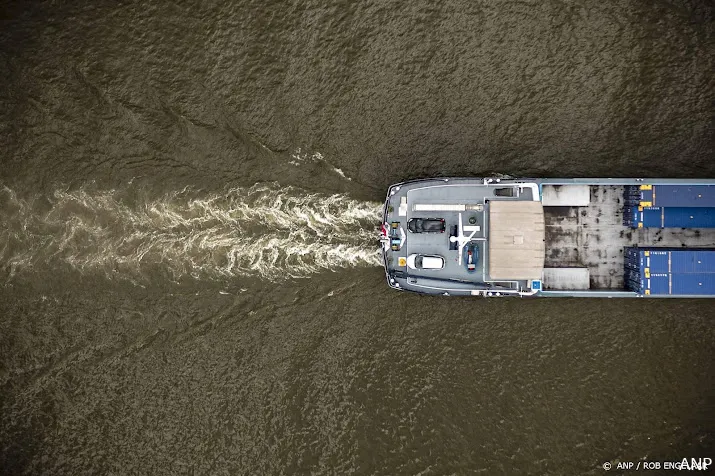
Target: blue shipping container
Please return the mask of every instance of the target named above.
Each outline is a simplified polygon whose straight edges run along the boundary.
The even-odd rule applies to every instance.
[[[671,269],[672,273],[715,273],[715,251],[700,251],[690,250],[692,251],[670,253]]]
[[[678,274],[671,274],[670,294],[677,295],[715,295],[715,273],[684,273]]]
[[[634,207],[627,210],[624,216],[624,224],[633,228],[715,228],[715,208],[675,207]]]
[[[688,274],[664,274],[652,275],[642,280],[640,293],[647,295],[697,295],[704,296],[715,295],[715,273],[692,273]]]
[[[651,273],[669,273],[669,257],[670,252],[660,251],[650,251],[644,258],[644,266],[649,269]]]
[[[640,187],[640,198],[642,206],[665,207],[715,207],[715,186],[709,185],[654,185],[650,186],[646,185]]]
[[[668,228],[675,228],[679,227],[688,228],[711,228],[715,227],[715,208],[691,208],[671,207],[671,208],[661,208],[661,227]]]
[[[645,279],[645,285],[644,294],[659,295],[669,295],[673,293],[670,292],[669,275],[654,275]]]

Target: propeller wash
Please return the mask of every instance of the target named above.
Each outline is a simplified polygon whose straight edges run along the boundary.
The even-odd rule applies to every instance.
[[[220,194],[205,196],[189,189],[167,195],[157,200],[143,199],[126,191],[56,191],[50,196],[40,196],[24,199],[7,187],[0,189],[0,212],[4,225],[0,233],[0,261],[10,280],[18,270],[46,268],[63,262],[80,271],[100,270],[111,276],[137,276],[151,268],[164,268],[175,279],[187,276],[216,279],[233,276],[256,276],[274,281],[304,277],[323,270],[352,266],[381,265],[379,252],[375,244],[376,228],[380,218],[380,204],[354,200],[343,194],[330,195],[309,193],[293,187],[282,187],[275,183],[232,189]]]

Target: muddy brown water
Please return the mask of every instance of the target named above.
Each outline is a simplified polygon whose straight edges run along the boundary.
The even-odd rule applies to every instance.
[[[439,175],[714,177],[715,11],[712,2],[548,1],[364,2],[11,2],[0,9],[0,186],[0,470],[7,474],[601,474],[603,462],[715,457],[715,303],[707,300],[495,300],[423,297],[389,290],[376,257],[375,231],[386,186],[405,179]]]

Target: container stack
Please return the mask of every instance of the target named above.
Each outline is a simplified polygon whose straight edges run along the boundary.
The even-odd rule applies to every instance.
[[[715,186],[709,185],[642,185],[638,186],[626,186],[624,193],[625,208],[624,213],[624,225],[635,228],[715,228]]]
[[[643,247],[626,247],[624,253],[625,262],[624,271],[624,277],[626,289],[645,295],[659,295],[708,296],[715,295],[715,249],[695,249]]]

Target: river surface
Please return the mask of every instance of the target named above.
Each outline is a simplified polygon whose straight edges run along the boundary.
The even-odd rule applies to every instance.
[[[381,202],[388,184],[424,176],[475,176],[498,173],[516,176],[715,177],[715,7],[711,1],[346,1],[98,2],[8,2],[0,12],[0,474],[361,474],[603,474],[603,462],[715,457],[715,303],[707,300],[498,300],[424,297],[389,290],[379,265],[376,237]]]

